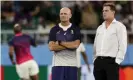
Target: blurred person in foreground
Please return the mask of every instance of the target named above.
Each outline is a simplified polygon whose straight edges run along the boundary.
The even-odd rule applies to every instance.
[[[95,38],[94,45],[94,69],[93,73],[94,73],[95,80],[119,80],[119,67],[120,63],[124,60],[125,52],[126,54],[127,44],[127,33],[126,28],[122,23],[118,21],[114,18],[115,16],[115,5],[112,3],[105,3],[103,6],[103,17],[105,21],[98,27]]]
[[[70,24],[70,19],[72,15],[70,9],[66,7],[65,7],[60,10],[60,21],[62,22],[52,28],[49,35],[49,49],[52,51],[54,51],[53,58],[52,76],[52,80],[77,80],[77,70],[78,72],[77,63],[77,57],[76,50],[80,44],[80,37],[81,39],[80,29],[76,26],[71,23]]]
[[[36,46],[36,44],[34,39],[33,39],[28,35],[22,33],[22,28],[20,24],[15,24],[14,27],[14,31],[15,35],[11,40],[10,42],[9,40],[9,53],[10,59],[12,63],[12,64],[16,66],[16,69],[17,73],[21,79],[22,80],[39,80],[38,77],[39,69],[37,64],[33,58],[33,56],[31,54],[30,49],[30,45],[34,46],[35,48]],[[14,56],[14,52],[16,56],[16,60],[15,62]]]
[[[88,72],[90,72],[90,68],[87,55],[85,47],[83,43],[81,42],[79,46],[76,51],[77,51],[77,57],[78,65],[77,63],[78,71],[78,80],[80,80],[81,74],[81,59],[80,55],[82,55],[85,62],[87,66],[88,70]]]

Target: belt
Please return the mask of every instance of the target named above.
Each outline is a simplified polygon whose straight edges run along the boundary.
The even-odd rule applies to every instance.
[[[101,59],[115,59],[115,57],[105,56],[99,56],[96,58]]]

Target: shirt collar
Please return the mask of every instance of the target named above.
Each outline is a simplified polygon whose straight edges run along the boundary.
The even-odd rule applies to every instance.
[[[115,18],[112,22],[112,23],[117,22]]]
[[[71,22],[68,26],[64,26],[60,24],[62,23],[59,23],[59,27],[63,29],[65,31],[72,26],[72,24]]]
[[[15,34],[15,36],[21,36],[22,35],[21,31],[20,33]]]
[[[62,23],[59,23],[59,27],[64,27],[62,28],[66,27],[69,28],[67,27],[71,27],[72,23],[71,22],[68,26],[64,26],[60,24]]]
[[[113,23],[117,22],[118,21],[114,18],[112,22]],[[105,24],[105,21],[102,23]]]

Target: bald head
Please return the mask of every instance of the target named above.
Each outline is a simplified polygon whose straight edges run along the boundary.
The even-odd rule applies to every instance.
[[[21,26],[19,25],[21,24],[15,24],[14,26],[14,30],[15,34],[20,33],[22,30]]]
[[[70,14],[71,14],[71,10],[69,8],[65,7],[63,8],[62,9],[61,7],[60,12],[66,12]]]
[[[69,8],[65,7],[63,8],[61,8],[60,11],[60,20],[63,21],[69,21],[71,17],[72,16],[71,11]]]

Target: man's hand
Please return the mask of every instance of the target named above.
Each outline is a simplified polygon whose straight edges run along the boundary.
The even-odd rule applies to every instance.
[[[88,65],[87,64],[88,71],[91,72],[90,66]]]
[[[56,43],[57,44],[59,45],[59,42],[57,40]]]

